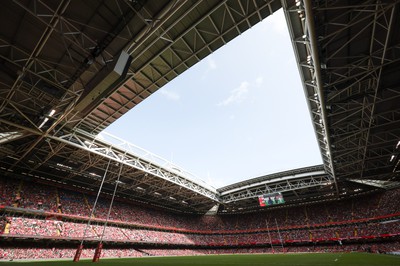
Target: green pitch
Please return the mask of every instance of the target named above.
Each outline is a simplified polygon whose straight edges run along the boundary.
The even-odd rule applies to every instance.
[[[35,265],[39,266],[44,265],[55,265],[59,266],[70,265],[100,265],[98,266],[128,265],[143,266],[141,265],[156,266],[158,265],[163,266],[177,266],[182,265],[186,266],[207,265],[229,266],[227,265],[242,266],[260,266],[264,265],[273,266],[360,266],[370,265],[383,266],[400,266],[400,256],[370,254],[360,253],[328,253],[326,254],[287,254],[265,255],[220,255],[198,256],[174,257],[154,257],[123,259],[102,259],[97,264],[93,263],[89,260],[82,260],[77,263],[70,261],[53,261],[31,262],[1,262],[0,265],[17,265],[26,266]]]

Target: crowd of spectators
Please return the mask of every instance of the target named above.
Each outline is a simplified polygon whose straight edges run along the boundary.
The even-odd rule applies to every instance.
[[[14,206],[15,200],[19,197],[16,193],[18,189],[17,189],[20,183],[21,182],[17,179],[11,179],[1,178],[0,176],[0,205],[7,206]]]
[[[354,224],[351,223],[338,226],[320,227],[315,228],[309,227],[252,233],[244,233],[196,234],[188,232],[185,233],[181,232],[161,231],[131,227],[120,227],[112,225],[80,223],[75,221],[64,221],[48,219],[37,219],[21,217],[6,217],[10,224],[8,236],[55,237],[69,239],[102,239],[106,241],[145,242],[160,244],[210,245],[219,246],[276,243],[289,243],[294,241],[306,243],[312,241],[317,242],[335,239],[346,239],[378,237],[388,235],[399,235],[400,220],[382,221]]]
[[[307,223],[310,225],[319,224],[323,224],[331,222],[331,219],[326,205],[324,204],[318,205],[314,204],[312,205],[307,205],[304,207],[307,214]],[[317,207],[318,211],[314,211]]]
[[[86,203],[85,199],[85,195],[79,192],[61,189],[59,189],[59,197],[60,201],[59,203],[59,207],[62,213],[80,216],[90,216],[90,211],[89,207]]]
[[[10,223],[9,231],[9,235],[33,236],[57,236],[56,232],[54,229],[54,221],[50,220],[36,219],[31,219],[20,217],[11,217],[8,219]]]
[[[23,208],[37,210],[41,210],[53,212],[57,212],[57,200],[56,189],[52,187],[47,186],[40,184],[37,184],[29,186],[22,186],[18,192],[20,194],[20,198],[18,202],[18,207]]]
[[[258,230],[262,228],[289,228],[293,226],[313,226],[327,223],[347,221],[375,217],[400,212],[400,189],[383,193],[345,200],[297,207],[274,209],[261,212],[244,214],[212,216],[190,215],[178,215],[162,210],[156,210],[149,207],[121,201],[117,199],[110,213],[109,220],[116,220],[140,225],[176,228],[191,230],[212,231],[221,230],[226,231],[249,230]],[[51,212],[57,212],[84,217],[89,217],[93,208],[95,196],[65,189],[52,187],[47,185],[12,179],[8,180],[0,178],[1,203],[6,206],[12,206],[16,203],[19,207],[36,210],[40,209]],[[102,219],[106,219],[110,202],[110,198],[99,198],[93,217]]]
[[[160,244],[172,244],[202,246],[226,246],[265,245],[269,243],[317,243],[335,239],[380,238],[400,234],[400,221],[381,216],[400,213],[400,189],[340,201],[286,208],[274,208],[263,212],[229,215],[180,215],[127,202],[117,199],[114,203],[106,228],[104,222],[109,211],[110,199],[103,197],[98,200],[93,215],[94,220],[88,225],[87,220],[92,213],[95,197],[86,193],[15,179],[0,178],[0,205],[23,208],[29,210],[43,210],[49,213],[60,213],[78,217],[53,215],[54,217],[36,215],[10,214],[4,213],[0,220],[0,233],[15,237],[75,239],[89,238],[99,240],[119,242],[142,242]],[[131,254],[128,250],[123,254],[115,250],[107,250],[104,256],[116,257]],[[35,256],[54,257],[58,249],[50,250],[46,249]],[[12,252],[19,258],[24,257],[26,249],[17,249]],[[155,255],[163,250],[151,250],[148,254]],[[197,250],[179,250],[178,252],[200,252]],[[216,252],[213,248],[206,252]],[[294,247],[284,247],[293,250]],[[305,247],[295,247],[300,250]],[[318,249],[323,248],[318,244]],[[340,246],[335,248],[344,249]]]

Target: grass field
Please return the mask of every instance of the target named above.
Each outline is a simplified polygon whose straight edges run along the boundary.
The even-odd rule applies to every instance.
[[[184,266],[208,265],[229,266],[227,265],[244,266],[259,266],[263,265],[274,266],[343,266],[363,266],[367,265],[386,266],[400,266],[400,256],[357,253],[329,253],[327,254],[287,254],[265,255],[220,255],[198,256],[176,257],[154,257],[123,259],[102,259],[97,264],[102,266],[123,265],[131,265],[140,266],[145,265],[150,266],[155,266],[159,265],[166,266],[168,265],[173,266],[186,265]],[[13,265],[19,265],[23,266],[34,265],[58,265],[62,266],[67,265],[77,265],[92,264],[91,260],[82,260],[77,263],[70,261],[53,261],[29,262],[25,261],[5,262],[0,262],[0,266]]]

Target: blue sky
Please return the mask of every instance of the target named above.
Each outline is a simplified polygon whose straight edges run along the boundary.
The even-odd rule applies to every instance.
[[[322,163],[300,79],[283,12],[279,11],[236,38],[176,78],[130,111],[110,126],[105,131],[169,160],[216,188],[263,175]]]

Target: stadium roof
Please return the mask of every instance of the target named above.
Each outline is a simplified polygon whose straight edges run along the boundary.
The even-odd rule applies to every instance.
[[[118,196],[163,207],[176,211],[203,213],[220,204],[220,212],[248,211],[259,210],[257,195],[272,192],[282,192],[288,203],[334,199],[399,186],[400,122],[400,94],[398,74],[400,69],[400,34],[394,26],[399,24],[400,1],[327,1],[296,0],[168,1],[36,1],[17,0],[4,2],[0,11],[1,28],[0,37],[0,171],[3,176],[17,176],[71,188],[96,192],[105,175],[104,191],[111,194],[117,179],[120,187]],[[190,174],[166,161],[121,140],[119,144],[112,144],[98,134],[106,127],[171,80],[246,30],[283,6],[324,165],[283,172],[253,179],[217,189],[195,180]]]

